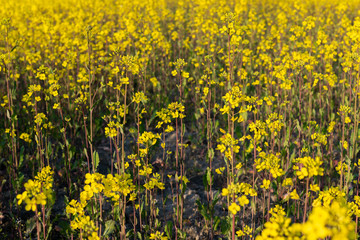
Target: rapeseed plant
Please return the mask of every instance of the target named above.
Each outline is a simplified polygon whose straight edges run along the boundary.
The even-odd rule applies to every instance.
[[[43,236],[44,240],[46,237],[46,217],[45,206],[50,204],[49,208],[54,203],[53,188],[52,190],[54,180],[52,176],[54,172],[50,169],[52,168],[48,166],[42,169],[35,177],[34,180],[30,180],[24,184],[25,190],[22,194],[18,194],[16,198],[18,199],[17,204],[19,205],[24,202],[26,204],[25,209],[28,211],[32,211],[35,213],[37,233],[37,239],[40,239],[40,233],[41,231],[39,223],[41,217]],[[39,206],[41,209],[41,216],[39,210]]]
[[[1,212],[10,214],[11,221],[4,221],[4,230],[11,229],[11,233],[0,231],[1,238],[32,238],[30,226],[24,231],[23,217],[19,205],[25,203],[25,210],[35,213],[37,237],[45,239],[60,235],[65,239],[78,238],[97,239],[101,238],[184,239],[194,237],[185,235],[189,225],[212,230],[200,237],[225,238],[353,239],[358,231],[359,159],[359,57],[360,9],[359,0],[342,1],[338,0],[271,1],[188,0],[132,1],[117,0],[89,1],[63,0],[1,1],[0,31],[3,37],[0,41],[0,125],[0,154],[1,183],[2,199]],[[62,211],[51,212],[54,228],[49,222],[54,193],[63,187],[70,202],[66,202],[69,221],[64,224]],[[198,207],[206,222],[186,218],[184,214],[192,208],[187,202],[187,188],[199,195]],[[168,212],[166,204],[169,185],[174,209],[172,215]],[[194,187],[197,177],[203,177],[205,188]],[[206,164],[197,164],[197,159],[208,160]],[[160,197],[164,211],[158,211]],[[175,145],[168,144],[175,135]]]

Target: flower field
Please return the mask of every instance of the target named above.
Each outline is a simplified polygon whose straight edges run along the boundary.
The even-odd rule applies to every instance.
[[[360,129],[360,0],[320,0],[157,0],[26,0],[10,1],[0,0],[0,217],[0,239],[111,239],[168,240],[193,239],[339,239],[359,239],[360,195]]]

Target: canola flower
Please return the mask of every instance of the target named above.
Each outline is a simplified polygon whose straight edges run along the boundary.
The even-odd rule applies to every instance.
[[[150,237],[149,238],[149,239],[156,240],[168,240],[168,237],[164,236],[163,237],[164,233],[160,233],[159,231],[154,232],[156,233],[151,233]]]
[[[273,178],[276,178],[283,175],[284,174],[284,170],[280,167],[280,160],[278,157],[278,155],[271,154],[267,154],[264,152],[260,152],[259,155],[259,159],[258,157],[255,161],[256,170],[260,172],[265,170],[269,171],[269,172]]]
[[[98,232],[99,228],[95,226],[94,220],[89,218],[91,217],[86,214],[86,208],[90,201],[100,194],[102,194],[109,199],[114,206],[118,206],[122,196],[128,199],[128,201],[133,201],[136,199],[135,186],[132,179],[130,178],[130,174],[124,173],[122,175],[116,174],[115,175],[109,174],[105,176],[99,173],[92,174],[88,173],[86,175],[84,190],[80,194],[80,201],[72,199],[66,208],[66,214],[71,215],[71,221],[70,225],[73,230],[79,230],[82,237],[89,239],[99,239]]]
[[[26,204],[25,208],[27,211],[31,211],[36,212],[39,205],[45,206],[49,202],[47,201],[52,201],[53,195],[53,172],[49,166],[42,168],[35,177],[34,180],[29,180],[24,184],[25,190],[23,193],[17,195],[16,198],[18,199],[17,204],[20,205],[24,202]]]
[[[305,223],[295,223],[291,224],[291,219],[286,217],[285,214],[284,208],[278,205],[269,211],[272,215],[270,221],[265,223],[265,227],[260,236],[256,236],[256,240],[274,239],[310,239],[312,240],[328,238],[335,239],[355,239],[354,228],[355,228],[355,224],[348,214],[348,207],[340,200],[335,200],[327,207],[321,206],[315,207],[311,212],[308,219]]]
[[[308,225],[301,225],[309,231],[297,233],[296,237],[311,237],[309,233],[317,226],[320,233],[314,237],[351,238],[351,227],[345,229],[326,208],[339,212],[338,218],[343,217],[343,206],[334,202],[340,195],[349,200],[350,211],[358,217],[358,204],[356,172],[349,163],[356,162],[358,135],[359,58],[360,34],[359,1],[322,0],[286,1],[196,1],[181,0],[139,1],[110,0],[98,1],[55,0],[50,2],[43,0],[2,1],[1,16],[0,73],[4,80],[0,87],[0,114],[5,120],[0,132],[4,133],[4,159],[11,159],[7,165],[10,179],[19,170],[18,163],[27,165],[37,155],[26,150],[17,155],[25,142],[30,149],[36,145],[41,159],[59,159],[65,156],[71,163],[81,161],[89,151],[72,151],[80,144],[75,139],[84,139],[84,150],[89,150],[88,143],[93,144],[93,133],[115,139],[121,131],[124,138],[135,122],[147,129],[138,140],[141,147],[139,157],[134,162],[140,176],[150,177],[143,187],[150,189],[166,187],[149,164],[141,164],[159,138],[156,132],[150,132],[155,109],[163,102],[170,103],[168,107],[156,114],[158,118],[157,127],[168,133],[173,132],[172,119],[183,119],[187,130],[193,130],[188,121],[194,113],[206,114],[207,110],[212,121],[208,126],[201,115],[195,125],[202,124],[219,139],[217,148],[229,161],[241,159],[246,173],[255,160],[254,176],[260,176],[260,187],[275,195],[280,192],[270,192],[270,186],[281,192],[280,183],[301,208],[304,203],[299,196],[303,196],[297,180],[306,180],[312,193],[310,202],[314,207],[314,216],[329,216],[319,225],[309,214]],[[135,199],[135,187],[130,175],[95,175],[85,175],[85,186],[79,197],[79,204],[85,204],[101,195],[115,205],[124,197],[129,201]],[[25,210],[32,211],[48,204],[52,197],[44,182],[34,179],[25,183],[25,191],[16,196],[18,204],[25,203]],[[247,203],[249,194],[236,190],[235,182],[223,189],[223,196],[237,195],[228,210],[234,215]],[[76,226],[87,237],[97,237],[97,230],[85,211]],[[133,121],[134,112],[128,101],[145,105],[139,113],[140,121]],[[234,125],[234,134],[222,131],[218,129],[228,123],[224,114],[232,115],[228,118]],[[348,193],[341,192],[343,179],[356,182]],[[97,119],[93,123],[90,116],[102,116],[105,106],[109,111],[104,125]],[[84,206],[73,203],[73,216],[79,215]],[[332,170],[332,160],[339,151],[342,159]],[[340,188],[335,188],[339,176],[329,176],[333,169],[340,174]],[[81,137],[78,133],[93,127],[97,130]],[[183,89],[182,98],[178,103],[175,88]],[[284,218],[273,226],[286,226],[288,219]],[[215,170],[218,175],[226,172],[222,165]],[[329,178],[334,187],[321,191],[328,183]],[[238,235],[247,234],[252,231],[244,227]],[[202,132],[196,129],[197,140],[201,140]],[[58,141],[58,130],[66,137]],[[177,180],[186,182],[188,178],[176,176]],[[280,237],[294,237],[281,232]],[[182,78],[180,85],[173,79]],[[206,106],[215,106],[210,112]],[[165,153],[165,140],[161,144]]]
[[[240,148],[239,144],[238,146],[239,141],[231,136],[231,134],[227,133],[218,139],[219,143],[220,142],[217,146],[217,150],[218,150],[225,155],[226,159],[231,162],[232,158],[232,152],[234,153],[238,153]]]
[[[249,202],[248,196],[257,196],[257,194],[256,190],[252,188],[250,184],[245,183],[241,182],[242,183],[231,183],[227,188],[223,188],[222,191],[222,196],[227,196],[234,197],[235,201],[231,202],[230,206],[228,207],[229,213],[230,211],[233,215],[237,215],[235,214],[240,211],[240,207],[242,207],[250,203]]]
[[[314,159],[310,157],[305,157],[301,158],[297,158],[292,161],[297,165],[292,166],[294,167],[292,168],[296,171],[296,175],[297,175],[299,179],[310,178],[314,176],[323,175],[324,170],[321,166],[323,162],[320,158],[321,157],[317,157]]]

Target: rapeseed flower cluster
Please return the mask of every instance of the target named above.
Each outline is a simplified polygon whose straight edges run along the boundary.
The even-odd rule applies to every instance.
[[[280,166],[280,159],[277,157],[280,155],[275,155],[271,153],[269,154],[264,153],[266,152],[263,152],[259,153],[259,159],[258,157],[255,161],[256,170],[260,172],[266,170],[270,173],[273,178],[276,178],[285,174],[283,170]]]
[[[292,166],[294,167],[292,168],[296,171],[296,175],[297,175],[299,179],[310,178],[314,176],[322,176],[324,171],[324,170],[321,166],[323,162],[320,158],[321,157],[317,157],[314,159],[310,157],[304,157],[302,158],[297,158],[292,161],[297,165]]]
[[[80,194],[80,201],[75,200],[71,200],[66,209],[66,213],[70,215],[72,219],[71,222],[71,228],[75,230],[79,229],[81,236],[90,239],[100,239],[98,236],[98,232],[99,228],[95,226],[94,220],[90,219],[90,215],[86,215],[86,208],[91,201],[96,198],[96,199],[102,194],[112,202],[113,206],[119,206],[119,202],[122,201],[123,197],[128,199],[128,201],[133,201],[136,199],[135,186],[131,178],[130,174],[124,173],[122,175],[116,174],[115,175],[109,174],[105,176],[99,173],[92,174],[88,173],[86,175],[84,190]]]
[[[25,190],[22,194],[18,194],[16,198],[19,200],[17,202],[19,206],[23,202],[26,204],[25,209],[29,211],[37,212],[38,205],[44,206],[50,201],[52,201],[53,197],[53,172],[49,166],[42,168],[42,170],[35,176],[34,180],[30,180],[24,184]]]
[[[219,143],[220,142],[217,146],[217,150],[218,150],[225,155],[226,159],[231,162],[232,158],[232,153],[238,153],[240,149],[240,148],[239,144],[238,146],[239,140],[232,137],[231,134],[227,133],[218,139]]]
[[[228,208],[228,209],[234,216],[239,210],[240,212],[240,207],[242,207],[248,204],[249,204],[249,200],[247,197],[249,196],[254,197],[252,196],[257,196],[257,194],[256,190],[252,188],[250,184],[245,183],[241,182],[243,183],[234,183],[236,184],[231,183],[227,188],[223,188],[222,191],[222,196],[229,196],[235,199]]]
[[[209,160],[206,176],[207,205],[201,211],[212,235],[229,236],[225,226],[233,225],[232,237],[242,221],[237,213],[252,199],[251,212],[252,222],[235,233],[240,237],[254,237],[261,221],[256,218],[261,205],[256,202],[256,185],[263,189],[263,211],[267,192],[268,210],[272,215],[259,237],[285,239],[352,238],[352,232],[358,232],[351,220],[358,222],[359,212],[357,157],[359,152],[360,34],[359,0],[295,0],[245,0],[241,1],[189,0],[101,0],[32,0],[0,1],[0,31],[2,35],[0,42],[0,115],[3,120],[0,130],[4,137],[0,147],[8,173],[3,177],[18,193],[17,182],[21,182],[21,171],[25,166],[42,167],[57,159],[56,165],[66,170],[68,192],[71,196],[76,177],[85,177],[85,183],[78,200],[70,201],[67,210],[71,217],[71,227],[80,232],[80,238],[98,239],[102,232],[101,206],[107,201],[122,218],[121,238],[126,239],[128,234],[148,236],[152,239],[170,239],[184,235],[182,210],[186,205],[185,189],[188,172],[203,171],[185,165],[189,159],[184,147],[191,141],[191,151],[198,151]],[[43,168],[35,178],[24,183],[25,191],[17,195],[18,205],[25,203],[25,210],[37,212],[53,201],[51,169]],[[175,175],[177,213],[173,215],[173,229],[157,219],[158,189],[165,190],[164,174]],[[221,191],[228,201],[228,210],[232,218],[223,219],[222,215],[216,216],[217,197],[213,196],[213,169],[219,175],[226,173],[227,187]],[[98,145],[103,135],[110,139],[111,171],[116,167],[119,174],[102,175],[96,172]],[[131,232],[125,232],[125,210],[127,202],[135,200]],[[163,149],[163,158],[155,162],[160,165],[161,176],[151,165],[159,140]],[[175,130],[176,134],[175,170],[167,138]],[[225,156],[225,162],[219,165],[213,149],[216,138],[218,151]],[[304,224],[292,224],[286,212],[297,222],[301,211],[304,215]],[[88,175],[78,168],[85,158],[88,164]],[[286,209],[272,205],[281,198],[288,204]],[[10,223],[17,231],[21,235],[23,225]],[[244,182],[252,172],[252,187]],[[306,193],[298,182],[306,181]],[[63,169],[55,169],[61,178]],[[132,173],[124,173],[130,165]],[[127,147],[131,142],[138,146]],[[127,155],[132,149],[136,154]],[[207,152],[202,148],[207,143]]]
[[[291,239],[292,233],[290,227],[291,223],[291,219],[286,217],[286,215],[284,210],[281,206],[277,205],[269,211],[271,215],[271,217],[269,221],[265,223],[264,228],[260,235],[256,237],[256,240],[278,239]]]
[[[261,234],[255,238],[258,240],[273,239],[322,239],[330,237],[332,239],[355,239],[354,230],[355,224],[347,213],[348,209],[343,201],[335,200],[327,207],[321,206],[315,207],[311,212],[308,219],[305,223],[297,223],[291,224],[291,219],[286,217],[284,209],[278,205],[269,211],[272,215],[269,222],[265,222],[265,227]]]

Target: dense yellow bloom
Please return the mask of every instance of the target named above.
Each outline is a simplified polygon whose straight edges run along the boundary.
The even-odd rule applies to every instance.
[[[355,230],[355,224],[347,213],[348,210],[346,206],[342,203],[338,201],[334,201],[329,207],[315,207],[309,216],[308,221],[300,226],[297,226],[301,231],[306,240],[307,239],[312,240],[323,239],[327,237],[331,237],[331,239],[355,239],[354,228]]]
[[[100,239],[97,234],[98,229],[95,225],[93,220],[90,219],[90,216],[86,215],[86,207],[91,199],[100,194],[102,194],[110,200],[115,206],[119,206],[119,200],[121,196],[125,197],[130,196],[128,201],[134,201],[136,198],[135,190],[135,186],[131,178],[130,174],[124,173],[122,175],[116,174],[115,175],[109,174],[105,176],[99,173],[92,174],[88,173],[85,176],[85,183],[84,190],[80,194],[80,202],[72,199],[66,208],[66,214],[71,214],[72,218],[71,223],[71,228],[74,230],[81,229],[83,233],[83,237],[90,239]]]
[[[314,200],[312,205],[315,207],[318,206],[330,207],[330,206],[334,199],[335,200],[340,199],[344,199],[345,195],[345,192],[341,191],[340,191],[338,187],[332,187],[329,189],[324,191],[320,191],[319,194],[318,198]]]
[[[278,205],[277,205],[269,211],[271,215],[270,221],[265,223],[265,227],[264,229],[259,236],[256,237],[256,240],[277,239],[286,239],[290,238],[291,234],[291,232],[289,228],[291,223],[291,219],[285,217],[285,212],[283,208]]]
[[[175,70],[174,70],[171,72],[172,76],[176,76],[177,75],[177,71]]]
[[[263,178],[263,183],[260,187],[260,188],[269,189],[270,184],[270,180],[264,179]]]
[[[238,237],[246,236],[250,236],[248,237],[252,238],[252,228],[251,228],[247,225],[245,225],[243,229],[244,230],[238,230],[236,233]]]
[[[225,167],[223,167],[215,169],[216,173],[220,175],[223,174],[223,173],[225,169]]]
[[[318,175],[322,176],[324,170],[321,166],[323,162],[322,161],[319,156],[314,159],[310,157],[304,157],[302,158],[297,158],[292,161],[296,164],[293,168],[296,172],[297,175],[299,179],[308,178],[310,178],[314,176],[318,176]]]
[[[160,144],[164,152],[172,147],[159,132],[171,133],[183,118],[185,134],[181,138],[189,136],[195,151],[197,139],[211,144],[214,138],[219,138],[216,148],[225,158],[228,169],[236,169],[227,177],[235,182],[240,180],[252,181],[238,176],[255,165],[254,183],[265,189],[275,186],[273,195],[289,192],[292,199],[298,199],[303,190],[292,174],[292,169],[297,179],[319,184],[309,184],[313,196],[320,196],[313,201],[314,216],[335,218],[326,208],[339,212],[338,217],[345,219],[342,206],[332,205],[339,196],[353,197],[351,187],[348,195],[335,188],[326,189],[329,180],[335,187],[338,179],[315,178],[327,174],[323,161],[333,154],[337,159],[340,149],[342,158],[354,160],[357,141],[360,58],[360,5],[358,0],[315,0],[293,1],[285,0],[267,1],[161,0],[157,1],[93,0],[20,0],[16,1],[2,1],[1,14],[0,74],[2,78],[0,102],[4,137],[0,151],[13,171],[19,170],[34,159],[39,161],[58,159],[82,161],[83,153],[75,153],[80,137],[88,145],[89,139],[81,133],[101,140],[97,134],[104,132],[107,138],[116,138],[120,132],[135,145],[140,144],[139,152],[125,163],[125,169],[134,163],[134,176],[127,174],[114,175],[88,174],[77,202],[70,201],[67,212],[73,215],[72,227],[84,230],[84,238],[97,239],[97,229],[87,215],[87,203],[100,197],[114,205],[135,199],[136,190],[164,188],[164,184],[149,163],[153,160],[150,149]],[[34,211],[51,201],[53,182],[50,170],[26,182],[23,191],[16,196],[18,204],[24,204],[26,210]],[[231,183],[222,190],[222,195],[234,200],[230,213],[249,203],[250,196],[257,194],[253,186],[242,183]],[[294,236],[284,231],[289,224],[285,214],[265,226],[264,238],[289,238]],[[322,219],[318,237],[335,238],[340,227],[333,227],[335,221]],[[345,179],[347,184],[356,179],[357,170],[341,161],[336,167],[337,172],[350,173]],[[149,119],[139,118],[140,138],[136,137],[137,116],[145,115],[147,109]],[[358,217],[358,199],[354,197],[350,210]],[[103,126],[94,118],[108,110]],[[173,173],[178,184],[186,184],[188,180]],[[315,231],[315,223],[301,226],[308,232]],[[225,165],[216,165],[215,173],[225,173]],[[220,135],[218,129],[228,124],[230,129]],[[164,238],[154,229],[150,238]],[[303,230],[298,237],[312,237]],[[165,103],[169,105],[157,112],[157,107]],[[65,139],[60,146],[56,143],[63,135]],[[237,234],[244,237],[246,227]],[[181,158],[181,167],[183,160],[192,161],[189,157]],[[24,143],[25,151],[17,154]],[[30,152],[37,145],[38,153]],[[164,167],[171,165],[171,156]],[[177,95],[179,89],[183,89],[182,96]],[[259,211],[259,205],[255,204],[255,212]],[[94,148],[97,141],[89,142]],[[288,162],[295,157],[293,164]],[[147,104],[139,109],[141,103]],[[185,114],[191,115],[185,120]]]
[[[25,190],[23,193],[17,195],[18,205],[20,205],[23,201],[26,204],[25,209],[28,211],[36,211],[38,205],[46,205],[47,201],[52,198],[53,190],[52,191],[53,182],[53,178],[52,176],[53,172],[49,166],[44,168],[35,176],[34,180],[30,180],[24,184]]]
[[[257,240],[274,239],[308,239],[313,240],[322,239],[329,237],[332,239],[354,239],[355,237],[354,231],[355,227],[355,222],[353,222],[348,214],[348,208],[340,201],[335,201],[327,207],[318,206],[313,209],[309,216],[308,220],[304,223],[296,223],[291,225],[291,219],[285,217],[285,213],[284,209],[278,206],[277,206],[269,211],[272,215],[269,222],[265,223],[265,228],[262,232],[261,235],[256,237]]]
[[[354,200],[353,202],[349,202],[348,205],[349,210],[348,211],[348,215],[350,216],[354,215],[358,217],[360,217],[360,197],[358,196],[354,196]]]
[[[318,185],[316,184],[310,184],[310,190],[314,192],[316,192],[320,191],[320,189]]]
[[[162,190],[165,189],[164,184],[165,183],[160,182],[160,175],[157,173],[155,173],[149,180],[149,181],[144,184],[144,186],[147,190],[151,190],[155,188],[156,187]]]
[[[233,202],[228,208],[230,212],[234,215],[236,215],[237,212],[240,211],[240,206]]]
[[[283,181],[282,186],[285,186],[283,187],[288,186],[293,186],[293,182],[291,178],[285,178]]]
[[[26,133],[22,133],[19,138],[25,141],[26,142],[31,143],[32,139],[31,141],[30,135]]]
[[[243,207],[245,205],[249,204],[249,199],[245,196],[247,195],[242,195],[242,196],[238,198],[239,205]]]
[[[294,200],[299,200],[300,199],[298,194],[297,193],[296,189],[294,189],[290,194],[290,198]]]
[[[338,162],[337,166],[335,168],[339,175],[341,175],[341,171],[344,175],[345,171],[346,173],[348,169],[348,166],[344,161],[341,165],[341,162]]]
[[[173,102],[168,105],[169,114],[172,118],[176,119],[177,118],[184,118],[185,116],[184,112],[185,110],[185,106],[184,108],[183,104],[177,102]]]
[[[115,123],[114,121],[110,121],[107,125],[107,127],[105,127],[105,133],[106,137],[108,137],[113,138],[117,136],[118,132],[117,128],[121,127],[119,123]]]
[[[257,194],[256,190],[252,188],[250,184],[242,182],[240,183],[231,183],[227,188],[223,188],[222,191],[222,195],[225,196],[235,194],[241,194],[253,196],[257,196]]]
[[[139,104],[141,102],[145,104],[148,100],[148,99],[144,93],[145,92],[139,92],[135,93],[135,95],[132,100],[136,103]]]
[[[280,160],[278,157],[278,155],[271,154],[266,154],[263,152],[262,151],[259,155],[259,159],[258,157],[255,161],[255,164],[257,171],[261,172],[261,171],[265,170],[269,171],[273,178],[276,178],[283,175],[284,173],[280,166]]]
[[[234,86],[230,91],[223,96],[223,98],[225,102],[228,107],[233,109],[239,107],[239,104],[244,101],[245,101],[246,97],[245,96],[242,92],[239,86]],[[230,111],[226,110],[228,111],[222,111],[222,114],[228,113]]]
[[[151,233],[150,238],[148,239],[157,240],[166,240],[169,239],[165,236],[162,235],[165,233],[161,233],[158,231],[154,232],[156,233]]]
[[[223,152],[225,156],[230,162],[232,158],[232,153],[238,153],[240,149],[240,146],[237,145],[239,141],[231,136],[228,132],[221,137],[217,141],[221,143],[219,144],[218,144],[216,149],[220,151],[222,154]]]
[[[254,134],[254,140],[259,141],[263,136],[267,136],[266,127],[266,123],[258,120],[255,122],[250,123],[249,128],[250,128],[250,132],[253,132]]]
[[[269,115],[267,121],[266,119],[266,124],[270,131],[273,135],[273,136],[277,136],[278,133],[284,125],[283,121],[282,123],[283,116],[276,113],[273,113]]]

